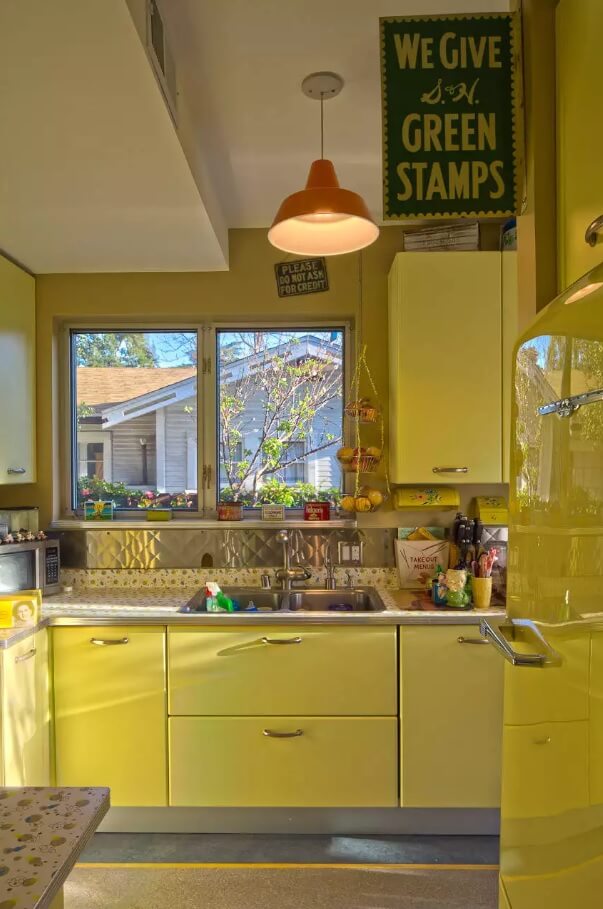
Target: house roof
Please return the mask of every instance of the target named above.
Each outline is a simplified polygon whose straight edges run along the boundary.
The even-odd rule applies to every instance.
[[[195,366],[162,368],[154,367],[77,367],[77,403],[97,407],[112,405],[126,401],[171,385],[195,376],[197,371]]]

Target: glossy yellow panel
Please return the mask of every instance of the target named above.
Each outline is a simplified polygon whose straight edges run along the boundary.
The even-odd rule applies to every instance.
[[[286,627],[216,628],[168,628],[169,661],[169,714],[174,715],[396,715],[397,709],[396,628],[392,627],[347,627],[294,625]]]
[[[2,652],[2,742],[4,774],[4,786],[46,786],[50,784],[48,662],[48,633],[46,629],[42,630]]]
[[[35,430],[36,426],[35,387],[35,282],[34,278],[0,255],[0,362],[2,366],[3,385],[0,397],[0,424],[2,431],[0,438],[0,484],[33,483],[36,479]]]
[[[503,672],[502,662],[491,646],[482,644],[477,627],[467,626],[416,627],[401,627],[401,804],[405,807],[498,807],[500,802]]]
[[[170,758],[170,804],[179,806],[244,807],[395,807],[398,802],[397,739],[396,719],[392,717],[356,718],[295,717],[281,718],[265,717],[172,717],[169,721]],[[287,738],[269,737],[264,731],[280,734],[299,733]]]
[[[110,786],[112,805],[131,806],[158,806],[167,804],[166,683],[165,678],[165,629],[152,627],[103,626],[53,628],[56,759],[56,781],[59,786]],[[107,641],[104,645],[91,641]]]
[[[467,467],[467,473],[441,473],[436,477],[440,483],[496,483],[502,481],[502,409],[501,254],[496,252],[406,252],[396,255],[390,276],[389,323],[390,351],[390,480],[399,484],[434,483],[434,467]],[[467,386],[467,374],[462,363],[470,364],[471,375],[482,379]]]

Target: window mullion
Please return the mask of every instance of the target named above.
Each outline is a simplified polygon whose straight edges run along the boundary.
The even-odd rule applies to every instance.
[[[204,325],[202,332],[202,351],[203,357],[200,371],[202,392],[201,421],[202,433],[199,470],[203,495],[203,513],[205,517],[211,517],[215,515],[219,484],[217,456],[217,375],[216,350],[216,333],[213,325]]]

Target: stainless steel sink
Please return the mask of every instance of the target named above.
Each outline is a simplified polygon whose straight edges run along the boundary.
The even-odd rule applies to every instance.
[[[342,588],[334,590],[319,588],[310,588],[296,589],[290,592],[277,589],[266,590],[261,588],[245,587],[227,587],[222,589],[226,595],[239,603],[240,611],[234,614],[240,616],[253,603],[260,612],[294,612],[312,611],[352,613],[377,612],[384,611],[385,607],[376,590],[371,587]],[[203,587],[178,611],[182,613],[205,612],[205,590]]]

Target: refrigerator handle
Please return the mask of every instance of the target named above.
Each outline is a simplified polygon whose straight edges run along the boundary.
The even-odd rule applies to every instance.
[[[528,620],[516,620],[495,626],[483,618],[480,623],[480,633],[485,640],[490,642],[499,653],[514,666],[538,668],[557,666],[561,665],[561,657],[546,641],[534,623]],[[504,634],[504,630],[512,630],[516,628],[521,628],[533,634],[542,652],[528,653],[519,652],[513,648],[512,643]]]

